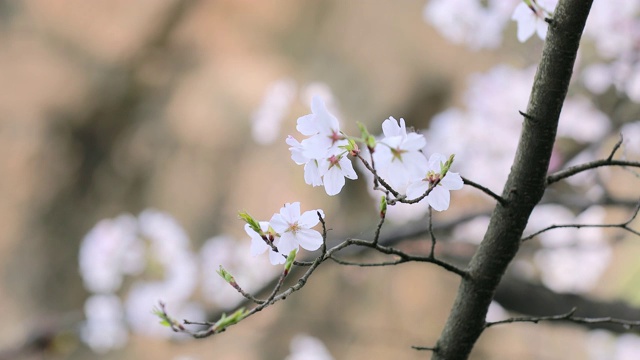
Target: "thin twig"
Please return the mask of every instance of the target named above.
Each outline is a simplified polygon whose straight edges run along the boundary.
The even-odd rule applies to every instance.
[[[393,194],[395,198],[400,198],[401,194],[395,190],[383,179],[379,176],[377,172],[362,156],[358,154],[357,156],[361,161],[366,168],[372,173],[375,179],[388,191],[392,194]]]
[[[415,350],[422,351],[428,351],[437,352],[438,350],[438,348],[437,347],[433,347],[419,346],[412,345],[411,348]]]
[[[550,316],[536,317],[516,317],[498,321],[492,322],[487,322],[484,327],[487,328],[497,325],[513,323],[518,322],[526,322],[537,323],[541,321],[550,321],[567,320],[573,317],[577,309],[578,308],[573,307],[569,312],[563,314]]]
[[[497,325],[519,322],[525,322],[538,323],[542,321],[566,321],[581,324],[595,324],[604,323],[617,324],[622,326],[627,330],[636,327],[640,327],[640,320],[629,320],[610,317],[588,318],[590,317],[579,317],[573,316],[577,310],[575,307],[567,313],[553,316],[533,317],[516,317],[504,320],[492,322],[488,322],[485,324],[485,328]]]
[[[434,258],[436,242],[436,238],[433,229],[432,213],[432,209],[433,208],[429,207],[428,212],[428,224],[429,232],[431,240],[431,244],[430,253],[429,257]]]
[[[546,180],[546,184],[547,186],[554,183],[566,178],[570,177],[581,172],[593,169],[600,167],[609,166],[634,167],[640,167],[640,162],[619,160],[604,159],[590,162],[584,164],[573,166],[563,170],[558,171],[554,174],[548,176]]]
[[[487,188],[464,177],[461,177],[465,185],[468,185],[473,187],[483,192],[489,196],[495,199],[499,203],[504,206],[506,204],[506,200],[499,195]]]
[[[620,133],[618,142],[613,147],[611,152],[607,159],[609,161],[610,161],[614,158],[613,157],[622,144],[624,139],[622,133]]]
[[[386,217],[386,210],[385,212],[381,212],[380,217],[380,219],[376,228],[373,241],[372,242],[373,245],[377,245],[378,244],[380,235],[381,229],[385,221]]]
[[[554,229],[565,228],[573,228],[577,229],[584,228],[619,228],[636,235],[640,237],[640,232],[628,226],[637,217],[640,211],[640,203],[638,203],[631,216],[627,221],[617,224],[575,224],[551,225],[521,239],[521,243],[530,240],[543,233]]]

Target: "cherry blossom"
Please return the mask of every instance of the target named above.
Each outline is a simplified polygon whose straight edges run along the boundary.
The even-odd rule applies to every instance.
[[[279,253],[274,251],[257,232],[253,230],[249,224],[245,224],[244,228],[246,233],[250,236],[251,240],[251,245],[250,252],[252,256],[256,256],[262,254],[266,251],[269,251],[269,257],[271,264],[276,265],[285,263],[286,258]],[[265,234],[268,233],[269,227],[269,222],[260,221],[259,224],[261,229]],[[277,247],[278,239],[274,239],[274,246],[275,244]]]
[[[454,190],[460,190],[463,186],[463,181],[459,174],[447,171],[443,178],[441,172],[441,167],[448,161],[447,157],[441,154],[435,153],[429,159],[427,172],[424,178],[409,185],[407,189],[407,197],[411,199],[421,197],[430,187],[434,187],[426,198],[429,204],[434,210],[441,211],[448,209],[450,202],[450,195],[449,191]]]
[[[385,136],[378,144],[375,149],[374,158],[378,170],[378,174],[384,179],[397,191],[403,192],[408,184],[414,180],[424,175],[427,168],[427,160],[420,150],[426,145],[426,140],[422,134],[412,133],[407,133],[404,119],[401,118],[399,123],[395,118],[391,117],[383,122],[382,127]]]
[[[304,155],[303,151],[303,147],[301,143],[291,136],[287,136],[286,143],[292,147],[289,148],[292,154],[291,158],[296,164],[300,165],[304,164],[304,176],[305,182],[309,185],[315,186],[319,186],[323,185],[322,177],[320,173],[318,164],[318,160],[309,158]]]
[[[516,21],[518,26],[517,35],[519,41],[524,42],[528,39],[536,32],[541,40],[545,40],[548,28],[548,24],[544,19],[550,16],[557,3],[557,0],[525,0],[516,7],[511,19]]]
[[[304,156],[311,159],[321,159],[327,157],[327,152],[334,148],[345,143],[345,138],[340,131],[338,119],[328,111],[325,104],[319,96],[314,96],[312,100],[311,107],[312,113],[301,117],[297,121],[297,130],[304,135],[310,137],[302,141],[302,151]]]
[[[345,153],[341,155],[331,155],[328,159],[322,160],[319,166],[319,174],[323,177],[323,181],[326,193],[331,196],[338,194],[345,184],[345,177],[354,180],[358,178],[350,160],[349,161]]]
[[[282,254],[287,254],[291,251],[300,247],[310,251],[317,250],[321,245],[323,241],[322,235],[318,231],[310,229],[319,223],[318,212],[324,217],[324,215],[321,210],[315,210],[307,211],[302,214],[300,212],[300,202],[286,203],[281,209],[279,213],[274,214],[269,223],[274,230],[280,235],[280,240],[278,244],[278,249]]]
[[[290,145],[291,157],[293,161],[300,165],[304,164],[304,177],[306,183],[315,187],[324,185],[326,193],[331,196],[338,194],[345,184],[345,177],[351,179],[358,179],[344,147],[349,144],[349,140],[340,132],[338,119],[330,113],[319,96],[315,96],[312,100],[312,113],[299,118],[297,122],[297,128],[303,135],[310,136],[300,142],[291,136],[286,139],[287,144]]]

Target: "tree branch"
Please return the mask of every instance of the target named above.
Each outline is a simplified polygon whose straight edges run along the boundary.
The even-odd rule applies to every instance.
[[[505,200],[500,196],[494,193],[494,192],[487,188],[466,178],[461,176],[462,179],[465,185],[468,185],[480,190],[497,201],[502,205],[505,205]]]
[[[536,74],[529,103],[526,112],[528,120],[524,122],[513,166],[501,197],[506,201],[497,204],[493,212],[488,229],[481,244],[469,264],[468,277],[462,279],[458,292],[448,319],[438,341],[432,358],[439,360],[467,359],[472,349],[485,327],[486,314],[496,289],[507,267],[519,249],[521,237],[532,210],[541,199],[546,185],[547,171],[557,130],[559,116],[568,88],[581,36],[592,2],[588,0],[565,0],[558,3],[544,46],[542,58]]]
[[[640,237],[640,232],[636,230],[629,227],[629,224],[637,217],[640,210],[640,203],[638,203],[631,217],[627,221],[617,224],[577,224],[551,225],[538,231],[537,231],[530,235],[522,238],[521,242],[527,241],[543,233],[554,229],[565,228],[573,228],[577,229],[584,228],[619,228],[636,235]]]
[[[582,172],[600,167],[609,166],[636,167],[640,168],[640,162],[619,160],[612,160],[609,158],[600,160],[590,162],[583,164],[570,167],[564,170],[559,171],[554,174],[548,176],[546,181],[546,185],[549,185]]]

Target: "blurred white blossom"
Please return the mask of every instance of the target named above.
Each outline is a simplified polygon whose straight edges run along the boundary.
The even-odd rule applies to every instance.
[[[606,242],[601,228],[561,228],[544,232],[538,236],[544,248],[537,251],[534,257],[534,261],[541,275],[542,282],[548,287],[556,292],[571,293],[582,293],[591,290],[596,284],[610,263],[612,252],[610,245]],[[592,206],[576,217],[567,209],[558,205],[540,205],[534,209],[529,221],[526,234],[543,229],[551,225],[586,224],[604,224],[605,216],[605,210],[598,206]]]
[[[590,360],[635,360],[640,358],[640,336],[629,333],[617,336],[606,330],[594,330],[589,332],[586,344]]]
[[[130,215],[121,215],[116,218],[102,220],[91,229],[81,242],[79,256],[79,269],[86,289],[95,293],[108,293],[116,291],[121,287],[123,275],[140,273],[144,267],[143,256],[144,249],[137,236],[137,219]]]
[[[517,2],[513,0],[490,0],[483,3],[476,0],[432,0],[427,2],[423,10],[423,19],[433,26],[447,39],[456,44],[464,44],[475,50],[486,48],[497,48],[502,42],[502,33]]]
[[[103,353],[125,346],[128,340],[128,330],[125,324],[123,308],[119,298],[114,295],[93,295],[85,301],[84,309],[86,318],[80,329],[80,337],[92,350],[98,353]]]
[[[285,358],[285,360],[333,360],[333,358],[324,344],[318,338],[303,334],[299,334],[293,338],[290,344],[290,355]]]
[[[260,144],[272,144],[278,137],[281,124],[290,110],[296,94],[296,84],[291,78],[283,78],[272,83],[267,90],[260,106],[252,115],[252,134],[254,141]]]
[[[161,299],[174,309],[174,314],[189,313],[195,318],[202,317],[204,313],[188,303],[198,282],[197,259],[190,249],[190,240],[181,226],[169,214],[149,209],[144,211],[136,218],[130,215],[121,215],[113,219],[102,220],[86,235],[81,244],[79,256],[80,270],[85,286],[93,295],[86,300],[85,311],[87,321],[83,329],[82,339],[97,352],[123,346],[127,339],[128,329],[147,335],[160,336],[172,336],[172,332],[158,325],[157,319],[150,311]],[[132,281],[126,288],[122,287],[124,275],[130,276]]]
[[[567,99],[565,102],[560,116],[558,128],[558,135],[574,139],[580,142],[587,143],[599,141],[605,138],[611,126],[610,118],[594,107],[591,101],[587,98],[583,96],[575,96]]]
[[[203,294],[206,300],[224,309],[232,309],[245,298],[241,295],[220,277],[216,272],[221,265],[235,277],[237,283],[247,292],[252,292],[258,290],[260,286],[273,277],[280,269],[271,265],[266,257],[250,257],[250,246],[249,241],[237,241],[228,236],[218,236],[207,240],[200,250],[201,273]]]
[[[510,169],[521,129],[522,117],[518,114],[518,110],[525,110],[533,81],[535,68],[517,69],[500,64],[484,74],[475,74],[470,78],[468,87],[463,99],[465,109],[451,108],[435,116],[425,134],[429,145],[425,150],[433,149],[446,154],[455,154],[457,171],[466,177],[491,189],[498,190],[502,188]]]
[[[623,136],[623,144],[626,156],[640,156],[640,120],[632,122],[623,125],[620,131]]]

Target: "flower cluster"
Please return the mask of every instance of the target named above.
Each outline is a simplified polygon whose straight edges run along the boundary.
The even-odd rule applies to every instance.
[[[463,182],[459,174],[448,171],[454,158],[435,153],[428,160],[422,150],[427,145],[424,135],[407,131],[404,119],[397,120],[391,116],[382,123],[383,138],[377,142],[361,124],[362,137],[358,138],[350,138],[339,130],[338,120],[328,112],[323,102],[319,97],[314,97],[312,104],[312,113],[298,118],[297,128],[303,135],[311,136],[300,143],[290,135],[287,139],[295,163],[305,165],[305,183],[315,186],[323,184],[329,196],[340,192],[344,184],[344,177],[352,179],[358,178],[346,154],[359,154],[359,149],[354,141],[363,142],[369,150],[378,176],[399,193],[406,193],[407,197],[414,199],[425,197],[433,209],[440,211],[448,209],[450,201],[449,191],[462,188]]]
[[[103,352],[124,346],[128,339],[129,330],[142,334],[161,336],[171,335],[154,325],[153,316],[146,310],[161,297],[175,305],[182,316],[202,316],[202,310],[189,300],[197,285],[197,267],[195,257],[190,248],[190,241],[184,229],[168,214],[149,209],[143,212],[137,217],[127,214],[101,221],[87,233],[81,244],[79,258],[79,266],[84,285],[91,295],[85,302],[85,311],[86,321],[81,325],[80,333],[81,339],[97,352]],[[125,282],[125,277],[138,278],[131,282]]]
[[[316,250],[323,244],[323,237],[318,231],[311,229],[319,223],[320,219],[318,214],[324,218],[324,213],[321,209],[307,211],[301,214],[299,202],[285,204],[281,209],[279,213],[274,214],[269,222],[263,221],[258,222],[245,212],[240,213],[240,217],[246,222],[245,226],[245,230],[251,239],[251,247],[250,252],[254,257],[268,251],[270,262],[274,265],[285,263],[288,254],[292,251],[297,250],[301,247],[307,250],[312,251]]]
[[[310,185],[317,186],[324,185],[327,194],[331,196],[338,194],[341,190],[345,183],[345,178],[358,179],[350,161],[347,157],[348,152],[346,148],[349,142],[340,130],[338,119],[328,111],[322,99],[316,96],[312,100],[311,108],[313,113],[299,118],[297,122],[297,130],[302,134],[309,137],[299,142],[290,135],[285,142],[291,146],[292,158],[299,165],[304,164],[305,182]]]

